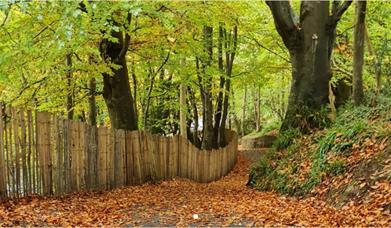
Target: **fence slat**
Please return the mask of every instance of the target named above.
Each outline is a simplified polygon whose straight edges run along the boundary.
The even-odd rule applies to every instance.
[[[84,189],[99,189],[104,190],[122,186],[140,184],[150,181],[156,181],[170,179],[177,177],[188,178],[195,181],[204,183],[216,180],[227,174],[235,165],[237,158],[237,135],[227,130],[227,135],[228,144],[226,147],[213,150],[200,150],[181,136],[166,137],[151,134],[147,132],[112,130],[106,127],[93,127],[79,121],[66,120],[57,118],[46,112],[35,112],[7,107],[4,109],[0,107],[0,173],[5,173],[0,178],[0,197],[17,197],[35,193],[43,195],[59,194]]]
[[[132,143],[132,136],[130,132],[125,132],[126,154],[126,183],[127,185],[131,185],[135,184],[134,177],[135,176],[134,173],[133,150]]]
[[[0,174],[1,172],[0,179],[0,198],[4,198],[7,197],[6,177],[7,176],[3,174],[6,174],[5,165],[6,167],[4,155],[5,154],[4,145],[4,133],[3,135],[4,129],[4,119],[3,110],[3,106],[0,102]]]
[[[86,126],[84,123],[80,122],[78,122],[79,138],[79,148],[78,161],[79,175],[78,173],[79,179],[79,189],[85,189],[86,187],[86,173],[85,169],[86,169],[85,163],[86,153],[86,145],[85,147],[86,141]]]
[[[19,117],[16,109],[14,108],[12,108],[12,118],[14,142],[15,154],[15,164],[14,168],[15,180],[15,191],[16,197],[19,197],[21,192],[21,188],[20,184],[21,180],[20,175],[20,146],[19,127]]]

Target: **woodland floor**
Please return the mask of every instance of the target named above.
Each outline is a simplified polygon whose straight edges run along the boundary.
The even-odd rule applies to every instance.
[[[87,192],[69,195],[62,198],[32,198],[0,203],[0,226],[28,225],[35,226],[95,226],[100,225],[123,226],[241,226],[299,225],[312,226],[391,226],[390,216],[372,208],[368,205],[353,205],[337,209],[327,206],[325,202],[314,198],[302,199],[282,196],[272,192],[261,192],[246,187],[248,175],[248,169],[252,160],[259,156],[260,151],[240,152],[237,164],[232,172],[221,180],[208,184],[200,184],[178,179],[159,183],[133,187],[127,187],[105,192]]]

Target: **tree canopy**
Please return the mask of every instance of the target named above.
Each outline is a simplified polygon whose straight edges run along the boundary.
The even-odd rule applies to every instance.
[[[74,1],[68,2],[10,1],[0,3],[0,50],[0,93],[2,102],[59,113],[70,118],[95,122],[91,119],[96,118],[98,124],[110,124],[117,128],[143,129],[162,134],[175,134],[179,132],[179,113],[181,108],[179,88],[181,84],[187,89],[185,110],[189,134],[194,127],[215,129],[213,140],[219,140],[218,129],[223,122],[223,127],[235,129],[244,135],[256,130],[278,128],[285,117],[292,81],[292,50],[287,39],[293,39],[294,35],[282,36],[283,27],[278,18],[278,10],[291,5],[287,2],[272,2],[268,3],[255,1],[227,2],[208,1],[204,2],[104,2]],[[366,45],[364,75],[364,89],[368,95],[382,89],[389,81],[391,71],[388,66],[390,58],[389,32],[390,2],[370,2],[367,7],[365,30]],[[333,51],[329,59],[331,89],[337,106],[349,99],[353,64],[352,55],[354,16],[354,7],[348,7],[350,1],[340,3],[323,3],[330,6],[328,16],[339,22],[329,48]],[[311,6],[294,1],[291,9],[293,24],[306,37],[305,18],[311,15]],[[330,111],[328,98],[329,90],[328,79],[316,86],[324,91],[316,112]],[[203,134],[193,138],[195,143],[201,143],[205,138]],[[114,120],[130,119],[129,123]],[[300,8],[301,22],[296,14]],[[308,31],[310,41],[315,38]],[[321,69],[318,62],[314,69]],[[228,104],[224,114],[224,102]],[[305,46],[299,45],[299,49],[304,50]]]

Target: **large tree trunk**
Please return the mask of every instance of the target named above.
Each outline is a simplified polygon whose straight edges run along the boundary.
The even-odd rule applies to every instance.
[[[130,37],[127,35],[123,36],[122,32],[112,32],[112,36],[118,40],[118,43],[114,43],[108,39],[103,39],[100,44],[100,52],[103,59],[113,64],[119,65],[119,68],[116,67],[111,69],[113,73],[112,75],[105,73],[103,75],[104,88],[103,89],[103,96],[108,109],[112,127],[116,129],[133,130],[137,130],[137,123],[136,114],[134,109],[133,98],[131,94],[126,60],[125,58],[128,47]]]
[[[356,105],[360,105],[363,101],[364,96],[363,89],[363,84],[362,77],[363,73],[364,53],[365,26],[366,2],[367,1],[357,1],[355,10],[356,18],[356,22],[354,32],[354,41],[353,52],[354,50],[353,59],[353,103]]]
[[[308,1],[302,2],[301,13],[307,15],[303,18],[302,25],[301,39],[297,46],[290,48],[290,52],[292,65],[292,82],[291,89],[286,116],[282,125],[283,130],[293,127],[307,128],[316,127],[316,123],[315,119],[306,118],[309,114],[320,110],[323,105],[327,104],[328,98],[329,66],[328,50],[329,38],[325,28],[328,21],[328,2],[323,2]]]
[[[335,11],[330,17],[329,12],[329,1],[301,1],[300,20],[298,22],[289,2],[281,1],[268,1],[267,3],[272,12],[277,30],[281,36],[285,45],[289,50],[292,67],[292,76],[291,89],[289,97],[287,110],[281,129],[286,130],[290,128],[299,128],[303,130],[310,128],[319,127],[320,122],[320,118],[315,117],[322,107],[328,103],[328,88],[330,77],[330,58],[332,47],[330,47],[334,41],[335,26],[351,2],[347,2],[335,8]]]

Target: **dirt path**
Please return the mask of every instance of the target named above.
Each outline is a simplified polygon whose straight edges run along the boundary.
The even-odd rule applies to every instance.
[[[85,226],[109,225],[114,226],[202,226],[254,226],[277,225],[335,226],[346,225],[383,225],[391,224],[391,220],[383,215],[374,213],[369,221],[367,217],[362,217],[360,209],[356,207],[338,211],[327,206],[324,202],[313,199],[299,199],[281,196],[275,193],[256,191],[245,186],[248,176],[249,162],[247,152],[239,155],[238,162],[234,169],[229,175],[218,181],[208,184],[199,184],[184,180],[175,180],[140,186],[123,188],[101,193],[93,192],[70,195],[64,198],[26,199],[15,202],[7,202],[0,204],[0,226],[26,225],[39,226],[53,225],[58,226],[72,225]]]

